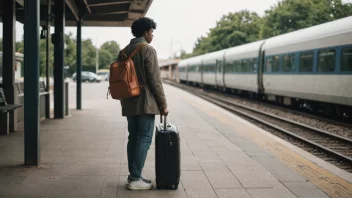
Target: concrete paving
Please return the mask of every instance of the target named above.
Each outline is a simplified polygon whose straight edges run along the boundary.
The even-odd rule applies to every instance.
[[[130,191],[126,189],[128,171],[126,154],[127,134],[127,121],[121,114],[120,102],[112,99],[106,100],[107,82],[100,83],[83,83],[83,111],[71,110],[72,115],[62,120],[46,120],[41,123],[40,139],[41,143],[41,165],[37,167],[29,167],[23,166],[24,153],[23,130],[0,137],[0,197],[143,197],[147,198],[168,197],[180,197],[259,198],[329,197],[322,191],[295,172],[283,164],[269,153],[240,134],[232,127],[223,123],[194,106],[198,99],[185,92],[168,85],[164,85],[170,112],[167,120],[177,126],[181,137],[181,182],[177,191],[163,190],[159,191],[155,189],[154,147],[154,140],[149,151],[144,170],[144,175],[152,179],[154,188],[148,191]],[[75,108],[75,83],[70,84],[70,107]],[[159,117],[156,117],[156,125],[159,124]],[[206,105],[203,100],[202,105]]]

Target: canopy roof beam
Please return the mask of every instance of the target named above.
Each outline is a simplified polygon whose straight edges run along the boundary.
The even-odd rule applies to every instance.
[[[78,22],[79,19],[79,9],[75,1],[73,0],[66,0],[66,3],[67,5],[70,9],[73,15]]]

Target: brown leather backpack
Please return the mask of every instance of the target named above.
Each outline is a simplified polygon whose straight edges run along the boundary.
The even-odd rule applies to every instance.
[[[113,99],[119,100],[139,96],[140,94],[140,85],[137,77],[134,63],[132,57],[139,52],[139,50],[147,44],[139,44],[131,54],[127,57],[123,49],[120,54],[122,58],[120,61],[118,60],[111,64],[110,67],[108,94],[110,93]]]

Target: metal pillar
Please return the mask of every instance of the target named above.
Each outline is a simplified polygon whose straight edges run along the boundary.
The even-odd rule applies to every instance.
[[[3,76],[2,74],[3,80],[3,86],[6,98],[6,101],[10,104],[16,103],[17,94],[15,90],[15,69],[16,65],[15,56],[15,46],[16,36],[15,32],[16,24],[15,25],[16,19],[16,0],[7,0],[3,2],[4,9],[3,18]],[[9,131],[13,132],[17,130],[17,110],[9,112]],[[22,68],[17,68],[20,69]]]
[[[50,114],[50,46],[51,36],[50,27],[51,29],[50,23],[51,5],[51,0],[47,0],[47,4],[48,4],[47,8],[46,19],[46,26],[47,30],[46,43],[46,88],[48,93],[45,97],[45,107],[46,105],[45,114],[46,118],[48,119],[51,117]]]
[[[40,165],[40,141],[39,134],[40,130],[39,115],[39,50],[39,27],[40,23],[39,19],[40,11],[40,0],[25,0],[25,11],[24,34],[24,52],[25,56],[24,61],[24,130],[25,158],[25,165]]]
[[[77,50],[76,71],[76,108],[77,110],[81,110],[82,108],[82,97],[81,91],[82,93],[81,86],[81,80],[82,62],[82,48],[81,44],[82,39],[81,34],[82,34],[81,29],[81,22],[82,24],[81,18],[77,23],[77,42],[76,46],[77,48],[76,52]]]
[[[169,80],[172,80],[172,65],[169,65]]]
[[[65,5],[65,0],[55,0],[55,18],[54,51],[54,118],[64,118],[64,39]]]

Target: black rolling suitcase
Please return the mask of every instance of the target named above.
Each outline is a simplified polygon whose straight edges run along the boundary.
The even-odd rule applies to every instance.
[[[180,165],[181,161],[180,150],[180,139],[179,134],[176,127],[172,124],[166,124],[166,115],[164,118],[164,122],[162,122],[162,116],[160,116],[160,124],[156,126],[155,145],[155,163],[156,181],[157,189],[172,189],[176,190],[178,187],[180,179]]]

